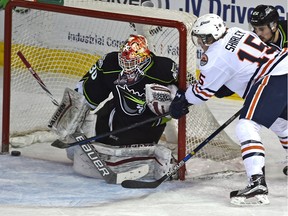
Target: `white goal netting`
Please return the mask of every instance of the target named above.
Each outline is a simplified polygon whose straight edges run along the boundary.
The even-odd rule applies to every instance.
[[[16,53],[21,51],[50,91],[59,102],[66,87],[74,88],[76,83],[101,56],[108,52],[118,50],[121,44],[126,40],[128,35],[137,33],[145,35],[149,42],[150,49],[158,55],[169,57],[179,64],[179,31],[175,28],[162,26],[154,24],[146,24],[140,23],[147,14],[159,23],[159,19],[183,22],[187,29],[187,58],[186,65],[188,73],[186,77],[196,76],[196,50],[190,39],[191,27],[195,19],[193,15],[184,12],[153,8],[115,4],[89,0],[84,1],[66,0],[62,8],[63,12],[59,8],[49,7],[44,4],[40,7],[38,2],[37,8],[21,7],[12,10],[11,17],[11,24],[8,20],[4,25],[11,25],[11,54],[9,58],[11,62],[11,87],[10,124],[10,142],[12,146],[24,146],[36,141],[56,138],[52,135],[42,135],[40,131],[49,131],[47,125],[49,119],[55,111],[55,107],[25,66]],[[174,135],[170,132],[165,133],[168,140],[176,140],[181,133],[186,135],[185,148],[181,150],[183,155],[190,152],[218,128],[219,124],[205,104],[197,106],[192,106],[186,118],[186,131],[179,131]],[[239,156],[239,147],[223,131],[195,156],[220,161],[231,159]],[[126,16],[121,21],[112,19],[114,13],[139,16],[139,23],[130,21]],[[95,18],[92,10],[98,11],[111,12],[110,17]],[[82,14],[77,10],[64,11],[65,6],[86,9],[90,9]],[[177,130],[177,121],[174,126],[169,126]]]

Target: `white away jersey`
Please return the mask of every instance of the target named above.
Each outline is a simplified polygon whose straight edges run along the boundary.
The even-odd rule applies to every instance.
[[[244,98],[253,84],[258,80],[267,74],[276,75],[287,74],[288,66],[287,49],[280,51],[268,46],[257,37],[254,33],[235,27],[229,29],[223,38],[213,43],[201,57],[200,68],[201,73],[197,83],[189,86],[185,95],[189,103],[194,104],[198,104],[207,100],[213,96],[221,86],[226,85],[231,90]]]

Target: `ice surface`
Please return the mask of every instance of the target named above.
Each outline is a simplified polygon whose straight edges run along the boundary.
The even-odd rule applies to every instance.
[[[51,147],[49,143],[41,143],[18,149],[23,153],[18,157],[7,155],[0,155],[0,216],[7,216],[95,216],[149,216],[180,216],[184,215],[203,216],[268,216],[272,215],[287,216],[288,212],[287,177],[281,172],[284,166],[281,162],[285,157],[285,153],[278,141],[277,137],[264,127],[261,133],[266,150],[266,163],[267,181],[269,192],[270,205],[253,207],[234,207],[229,202],[229,194],[232,190],[245,188],[247,181],[246,176],[243,170],[242,161],[237,159],[233,161],[218,163],[206,161],[196,158],[190,159],[187,163],[187,181],[177,181],[165,182],[155,189],[125,189],[118,185],[108,185],[103,180],[87,178],[74,173],[70,162],[65,155],[65,151]],[[241,101],[224,100],[212,99],[208,104],[219,123],[223,123],[241,107]],[[226,132],[236,141],[234,130],[237,119],[231,125],[227,127]],[[233,166],[234,172],[217,173],[226,167],[228,171]],[[216,173],[207,175],[204,173]]]

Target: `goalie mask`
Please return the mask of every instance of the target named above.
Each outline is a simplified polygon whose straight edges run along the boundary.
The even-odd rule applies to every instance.
[[[128,84],[133,84],[140,80],[140,79],[144,73],[143,71],[146,66],[151,62],[151,58],[150,51],[148,47],[147,41],[145,37],[141,35],[130,35],[130,37],[129,38],[121,48],[118,57],[119,66],[123,69],[119,76],[118,80],[116,80],[115,84],[121,84],[119,85]]]
[[[219,39],[224,35],[226,31],[226,27],[224,22],[221,17],[215,14],[207,14],[198,18],[195,22],[192,29],[192,40],[195,45],[199,45],[202,47],[203,45],[208,46],[209,46],[213,43]]]

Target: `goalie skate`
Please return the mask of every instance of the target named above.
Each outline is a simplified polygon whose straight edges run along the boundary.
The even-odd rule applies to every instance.
[[[268,189],[263,175],[252,175],[251,180],[251,184],[246,187],[246,188],[242,190],[232,191],[230,194],[231,204],[242,206],[247,205],[266,205],[270,203],[267,194],[268,196]]]

